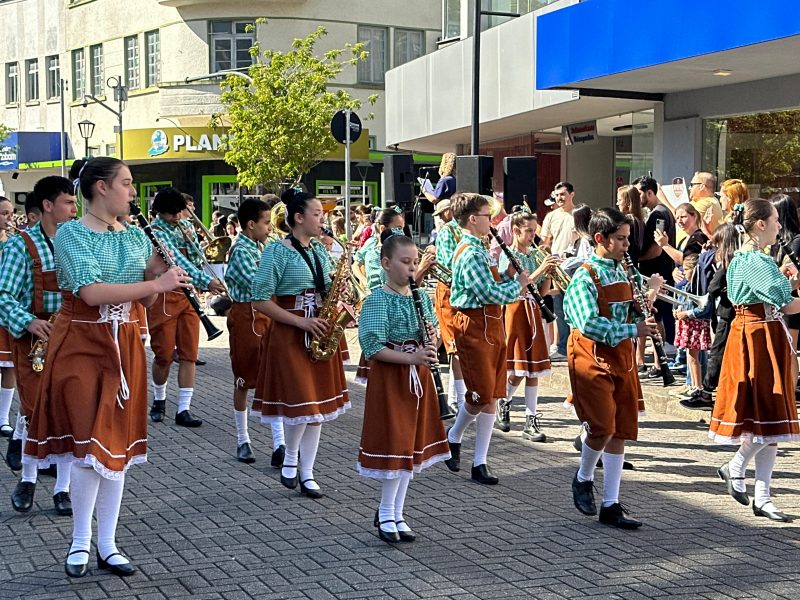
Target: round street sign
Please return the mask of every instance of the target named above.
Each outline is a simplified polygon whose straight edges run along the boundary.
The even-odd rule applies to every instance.
[[[333,117],[331,123],[331,130],[334,138],[340,143],[346,143],[346,117],[345,110],[339,110]],[[359,139],[362,131],[362,123],[356,112],[350,111],[350,142],[353,143]]]

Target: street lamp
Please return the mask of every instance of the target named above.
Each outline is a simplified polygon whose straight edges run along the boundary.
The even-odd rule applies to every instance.
[[[92,136],[96,125],[92,121],[86,120],[78,122],[78,126],[81,136],[84,140],[85,144],[85,151],[84,156],[87,160],[89,157],[89,140]]]
[[[101,100],[90,94],[85,94],[83,100],[83,108],[87,107],[90,99],[94,103],[99,104],[117,117],[118,125],[114,127],[115,133],[119,133],[119,160],[124,159],[123,132],[123,116],[124,104],[128,99],[128,87],[124,85],[122,77],[116,77],[112,76],[107,79],[107,86],[114,91],[113,97],[117,104],[116,110]]]
[[[366,180],[368,173],[369,169],[372,167],[372,163],[368,161],[359,161],[355,166],[359,173],[362,179],[362,202],[366,204]]]

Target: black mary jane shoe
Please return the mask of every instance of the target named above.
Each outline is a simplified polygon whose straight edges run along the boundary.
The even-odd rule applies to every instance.
[[[398,529],[398,533],[399,537],[402,542],[414,542],[416,539],[416,534],[409,529],[408,531],[402,531]],[[398,525],[402,523],[408,525],[404,520],[394,522]]]
[[[7,424],[3,424],[5,425],[0,426],[0,437],[7,438],[11,438],[13,434],[14,430],[14,428]]]
[[[30,511],[33,505],[36,486],[36,483],[19,481],[16,486],[11,496],[12,507],[17,512],[26,512]]]
[[[378,530],[379,538],[384,541],[391,544],[399,543],[401,540],[400,534],[397,532],[387,532],[382,529],[381,525],[389,523],[394,523],[394,520],[387,520],[379,523]]]
[[[238,461],[243,463],[250,464],[255,462],[255,458],[250,445],[247,441],[237,447],[237,452],[236,456]]]
[[[58,492],[53,497],[53,501],[56,514],[60,516],[73,516],[73,510],[70,496],[68,492]]]
[[[190,410],[185,410],[176,414],[175,419],[175,424],[178,426],[193,428],[200,427],[203,423],[201,419],[193,417],[189,411]]]
[[[473,466],[471,470],[471,479],[481,484],[488,485],[494,485],[498,484],[499,480],[489,469],[487,464],[481,464],[483,465]]]
[[[755,505],[755,501],[753,501],[752,507],[754,515],[757,517],[765,517],[772,521],[781,522],[792,522],[792,518],[785,514],[777,510],[765,510],[763,507],[759,508]]]
[[[300,482],[300,490],[301,494],[307,496],[312,499],[319,499],[324,497],[324,494],[318,489],[314,489],[308,488],[305,484],[309,482],[316,481],[313,479],[308,479]]]
[[[8,447],[5,459],[7,464],[12,471],[17,472],[22,470],[22,440],[18,440],[11,438],[8,442]]]
[[[734,489],[732,482],[746,479],[743,477],[731,477],[728,462],[717,469],[717,473],[720,479],[726,483],[728,494],[741,504],[746,506],[750,504],[750,500],[748,494],[745,492],[740,492]]]
[[[154,401],[152,405],[149,413],[149,417],[152,422],[161,422],[165,419],[166,405],[166,400],[162,401]]]
[[[449,449],[451,454],[451,458],[444,460],[445,464],[450,471],[455,472],[460,471],[460,457],[461,443],[456,443],[450,442],[448,437],[448,441]],[[447,434],[449,437],[449,432],[451,428],[448,428]]]
[[[112,557],[119,556],[128,560],[125,556],[118,552],[113,553],[104,559],[100,557],[99,550],[96,554],[98,569],[108,570],[112,573],[121,577],[131,576],[136,573],[136,569],[130,561],[120,564],[110,564],[106,561]]]
[[[271,460],[271,466],[274,468],[282,468],[285,457],[286,445],[281,445],[272,453]]]
[[[299,476],[297,472],[294,477],[285,477],[281,471],[280,478],[280,482],[287,488],[292,490],[296,488],[298,483]],[[283,465],[284,468],[297,469],[297,465]]]
[[[87,562],[82,564],[71,564],[65,561],[65,573],[72,578],[80,578],[85,576],[88,572],[88,566],[89,550],[77,550],[69,553],[67,559],[74,554],[84,553],[87,557]]]

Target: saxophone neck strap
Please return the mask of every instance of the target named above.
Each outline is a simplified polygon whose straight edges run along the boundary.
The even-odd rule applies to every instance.
[[[325,285],[323,268],[320,259],[310,246],[306,248],[291,234],[288,238],[293,247],[302,257],[308,266],[312,275],[314,282],[314,287],[316,292],[324,295],[326,290]],[[313,265],[311,259],[309,253],[313,256]]]

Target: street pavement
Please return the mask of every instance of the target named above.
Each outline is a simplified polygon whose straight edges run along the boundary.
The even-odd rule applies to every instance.
[[[611,598],[765,599],[798,597],[799,528],[758,519],[727,495],[715,472],[733,450],[708,444],[701,412],[679,417],[651,412],[643,417],[639,440],[626,455],[637,469],[624,472],[621,498],[646,525],[635,533],[611,529],[577,512],[572,503],[570,483],[579,462],[571,441],[578,432],[576,421],[563,407],[564,367],[544,386],[541,408],[547,443],[533,444],[520,439],[524,410],[522,397],[514,401],[512,432],[494,434],[489,463],[500,478],[499,486],[481,486],[468,480],[474,429],[465,436],[462,457],[467,469],[455,475],[439,464],[412,480],[405,515],[418,536],[416,543],[390,546],[379,540],[371,523],[379,498],[378,483],[357,476],[355,468],[365,388],[351,382],[352,410],[324,428],[315,474],[327,497],[317,502],[280,486],[277,470],[269,468],[270,430],[251,418],[250,431],[258,461],[251,466],[237,463],[226,335],[213,342],[202,342],[201,356],[209,365],[199,368],[192,412],[205,420],[198,430],[178,428],[169,420],[150,428],[150,463],[129,470],[118,533],[117,544],[140,569],[135,576],[123,579],[98,570],[92,555],[90,575],[69,581],[62,568],[71,537],[71,518],[55,517],[51,499],[53,478],[41,478],[33,511],[24,515],[12,512],[9,497],[17,478],[4,466],[0,474],[0,598],[87,600],[106,598],[164,599],[415,598]],[[779,507],[800,519],[800,486],[798,482],[798,444],[779,449],[773,492]],[[174,368],[168,392],[168,416],[173,417],[177,392]],[[601,470],[596,485],[602,490]]]

